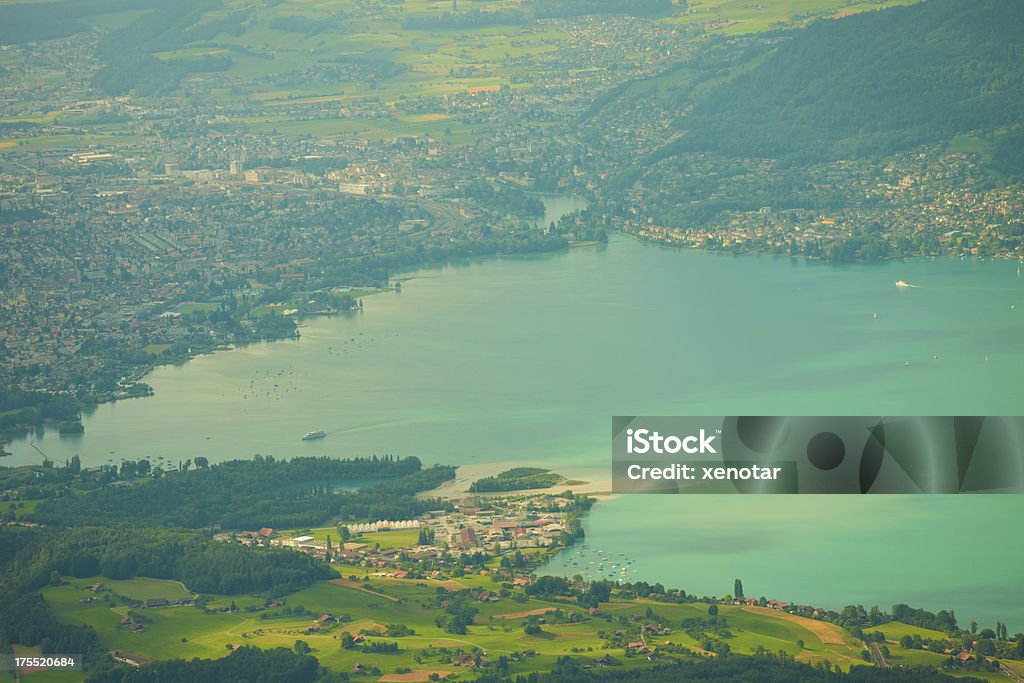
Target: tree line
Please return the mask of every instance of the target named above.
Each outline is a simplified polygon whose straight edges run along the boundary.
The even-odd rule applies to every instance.
[[[758,66],[711,90],[678,125],[688,132],[680,145],[690,150],[713,151],[740,157],[792,157],[807,161],[841,158],[864,158],[951,138],[955,133],[1018,125],[1024,118],[1024,37],[1015,27],[1024,24],[1024,5],[1013,0],[980,0],[968,4],[952,0],[933,0],[921,4],[859,14],[839,20],[818,21],[777,46]]]
[[[332,518],[381,520],[410,518],[441,505],[435,500],[415,498],[415,494],[434,488],[454,476],[454,468],[437,466],[425,469],[418,458],[388,456],[339,460],[326,457],[300,457],[289,461],[260,456],[252,460],[237,460],[211,465],[202,457],[195,458],[196,468],[190,469],[182,462],[179,470],[162,471],[155,479],[148,460],[117,468],[110,466],[83,472],[79,490],[93,488],[86,496],[73,492],[72,488],[57,489],[27,518],[53,526],[74,526],[84,519],[94,526],[117,526],[246,529],[311,526],[327,522]],[[355,490],[335,490],[347,481],[381,480],[377,483]],[[130,485],[111,485],[127,481]]]

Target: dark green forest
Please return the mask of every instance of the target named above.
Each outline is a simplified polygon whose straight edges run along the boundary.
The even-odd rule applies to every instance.
[[[231,66],[231,58],[227,56],[205,56],[196,58],[164,60],[152,56],[152,52],[178,49],[195,40],[211,38],[228,27],[224,22],[234,20],[239,22],[245,17],[245,13],[235,13],[211,27],[204,26],[201,35],[194,26],[205,12],[222,6],[220,0],[179,0],[141,16],[122,29],[113,32],[102,38],[96,49],[97,55],[107,64],[93,76],[92,86],[110,95],[119,95],[130,91],[146,96],[166,94],[176,89],[181,79],[191,73],[225,71]]]
[[[238,649],[226,657],[216,660],[171,660],[153,663],[141,668],[122,666],[94,675],[90,680],[96,683],[140,683],[161,681],[192,681],[196,683],[229,683],[233,681],[253,683],[304,683],[316,681],[348,680],[348,676],[331,673],[320,667],[318,660],[313,656],[299,654],[284,648],[265,650],[247,646]]]
[[[309,655],[301,655],[284,648],[265,650],[247,646],[238,649],[226,657],[216,660],[172,660],[153,663],[141,668],[121,666],[98,674],[89,679],[95,683],[136,683],[186,681],[197,683],[227,683],[244,681],[248,683],[309,683],[315,681],[339,681],[348,679],[347,674],[336,674],[323,669],[316,658]]]
[[[215,541],[210,527],[234,529],[324,523],[336,517],[347,519],[405,518],[444,505],[436,500],[415,498],[415,494],[433,488],[454,475],[452,467],[423,468],[419,459],[388,456],[342,460],[310,457],[281,460],[261,456],[248,461],[233,461],[212,465],[200,457],[166,473],[151,467],[148,461],[126,461],[120,466],[83,471],[76,458],[65,467],[44,467],[32,481],[31,495],[47,498],[33,516],[48,526],[31,528],[0,526],[0,651],[9,643],[42,646],[44,652],[82,652],[90,666],[102,668],[111,662],[93,629],[60,623],[37,591],[63,576],[125,578],[143,576],[181,581],[195,592],[282,596],[338,574],[323,560],[284,549],[262,548]],[[354,490],[335,490],[345,482],[380,482]],[[184,680],[169,672],[169,678],[145,678],[136,680]],[[173,666],[207,666],[182,663]]]
[[[346,460],[311,457],[277,461],[270,457],[245,461],[239,460],[183,471],[171,471],[158,478],[134,476],[139,472],[103,470],[95,490],[87,495],[73,494],[55,496],[40,505],[31,518],[47,525],[75,525],[75,520],[86,520],[93,526],[160,526],[194,528],[249,529],[308,526],[322,523],[337,515],[345,519],[366,518],[371,520],[408,518],[438,506],[437,501],[416,499],[413,494],[433,488],[455,475],[452,467],[423,468],[418,458],[392,458],[387,456]],[[348,481],[379,480],[383,483],[352,490],[334,490]],[[127,477],[132,486],[106,486],[101,484]]]
[[[570,657],[561,658],[551,673],[531,674],[512,678],[488,675],[478,679],[482,683],[675,683],[686,681],[714,681],[718,683],[748,683],[752,681],[768,681],[774,683],[938,683],[978,680],[950,677],[925,668],[890,670],[855,666],[848,674],[769,655],[754,657],[732,657],[648,668],[624,670],[584,668]],[[167,661],[155,663],[139,668],[121,666],[98,674],[89,680],[98,683],[141,683],[188,680],[197,682],[224,683],[287,681],[347,680],[349,674],[330,674],[319,668],[315,659],[283,649],[261,651],[254,648],[243,648],[220,660]]]
[[[714,681],[718,683],[747,683],[754,681],[777,683],[813,683],[817,682],[854,683],[951,683],[955,681],[976,681],[977,679],[953,678],[925,668],[907,668],[895,670],[855,666],[847,673],[836,671],[826,666],[816,666],[795,662],[791,658],[771,655],[748,657],[725,657],[692,662],[683,662],[646,669],[621,670],[607,669],[586,669],[570,657],[562,657],[554,670],[549,673],[532,674],[510,678],[485,677],[478,679],[480,683],[628,683],[643,681],[645,683],[674,683],[686,681]]]
[[[473,492],[497,492],[530,489],[546,488],[557,484],[563,479],[560,475],[553,473],[546,469],[539,468],[519,467],[502,472],[492,477],[484,477],[472,483],[468,491]]]
[[[57,570],[61,575],[85,578],[101,575],[115,580],[141,576],[181,581],[195,591],[206,593],[236,594],[256,592],[281,595],[301,589],[314,581],[337,577],[328,565],[308,555],[278,548],[258,549],[211,540],[208,535],[186,530],[122,528],[82,528],[58,532],[47,530],[15,558],[12,564],[21,576],[36,576],[37,583]]]
[[[687,132],[678,148],[747,157],[790,157],[806,161],[871,156],[950,138],[957,133],[1019,124],[1024,118],[1024,6],[1014,0],[979,0],[968,3],[952,0],[931,0],[925,3],[878,12],[866,12],[836,21],[819,21],[785,41],[758,66],[711,90],[678,125]]]
[[[161,6],[159,0],[59,0],[55,2],[39,3],[29,2],[0,5],[0,44],[16,44],[64,37],[88,28],[85,18],[103,14],[129,10],[151,8]]]
[[[221,19],[196,26],[203,12],[221,7],[221,0],[179,0],[173,3],[161,3],[154,0],[60,0],[56,2],[0,5],[0,44],[12,44],[65,37],[89,29],[88,19],[110,13],[139,9],[151,9],[123,28],[105,35],[97,46],[97,54],[106,64],[94,77],[93,86],[109,95],[119,95],[129,91],[142,95],[161,95],[174,90],[182,78],[192,73],[224,71],[231,66],[231,57],[223,56],[162,60],[152,56],[152,52],[178,49],[191,42],[211,39],[220,33],[234,31],[248,15],[247,11],[233,12]]]
[[[802,29],[772,31],[749,36],[711,37],[692,58],[654,78],[628,82],[598,97],[581,117],[593,134],[612,122],[619,108],[642,108],[653,102],[674,116],[675,139],[631,159],[607,182],[604,205],[629,222],[636,214],[653,224],[706,233],[697,246],[711,250],[765,252],[836,263],[949,253],[989,255],[1016,250],[1022,229],[1013,221],[997,219],[971,241],[941,241],[922,219],[900,223],[889,219],[897,212],[928,212],[921,201],[853,189],[872,186],[915,154],[934,166],[946,153],[968,157],[958,179],[943,178],[927,190],[936,192],[943,183],[966,183],[981,192],[1019,182],[1024,175],[1024,44],[1024,4],[1010,0],[931,1],[815,22]],[[844,228],[813,239],[802,239],[795,229],[828,214],[841,214]],[[765,233],[739,244],[718,238],[715,233],[757,228]]]
[[[34,427],[40,427],[47,421],[78,419],[81,407],[79,401],[67,395],[59,395],[38,391],[27,391],[6,382],[0,385],[0,434],[18,434]]]

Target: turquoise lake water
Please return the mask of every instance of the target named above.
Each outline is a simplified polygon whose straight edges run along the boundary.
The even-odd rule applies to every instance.
[[[350,456],[393,453],[453,464],[511,461],[539,462],[576,478],[608,479],[612,414],[1000,415],[1024,413],[1024,285],[1015,263],[942,260],[834,267],[770,257],[738,257],[661,248],[614,236],[610,245],[528,257],[492,259],[418,272],[397,292],[366,297],[362,313],[308,321],[299,340],[257,345],[198,358],[183,366],[157,368],[148,378],[157,396],[101,406],[85,420],[85,435],[15,441],[4,466],[40,461],[39,449],[59,462],[77,452],[86,466],[141,456],[173,462],[202,454],[212,461],[263,454]],[[620,497],[597,505],[585,524],[590,547],[631,559],[637,575],[700,594],[727,594],[738,576],[749,594],[832,607],[853,602],[888,607],[896,600],[934,609],[954,607],[962,621],[1008,621],[1012,632],[1024,628],[1022,496],[765,497],[673,496]],[[565,554],[548,571],[577,574],[580,560]],[[326,439],[302,442],[303,432],[327,430]],[[899,278],[919,286],[896,288]]]

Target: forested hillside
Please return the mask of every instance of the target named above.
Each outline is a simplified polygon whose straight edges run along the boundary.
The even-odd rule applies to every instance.
[[[867,12],[839,20],[819,21],[784,42],[757,67],[711,90],[679,124],[687,132],[682,147],[741,156],[793,156],[808,160],[846,158],[895,151],[952,137],[955,133],[1018,124],[1024,119],[1024,3],[1016,0],[933,0],[880,12]]]

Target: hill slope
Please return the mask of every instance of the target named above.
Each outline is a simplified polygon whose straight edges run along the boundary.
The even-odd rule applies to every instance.
[[[687,132],[682,148],[712,151],[736,156],[797,157],[814,160],[886,153],[952,137],[955,133],[979,129],[988,130],[1024,122],[1024,32],[1024,4],[1013,0],[983,0],[967,3],[956,0],[931,0],[917,5],[861,14],[838,20],[817,22],[781,45],[757,67],[710,91],[681,124]]]

